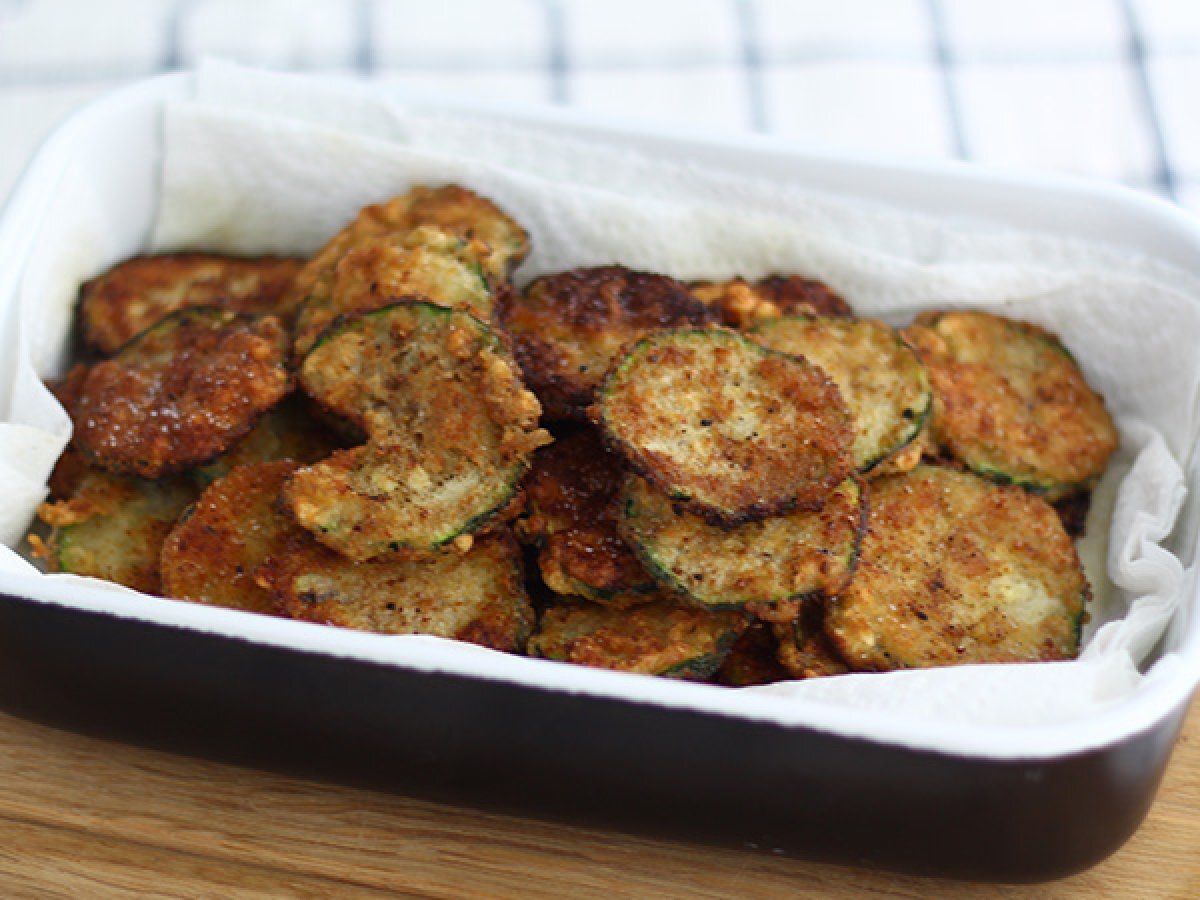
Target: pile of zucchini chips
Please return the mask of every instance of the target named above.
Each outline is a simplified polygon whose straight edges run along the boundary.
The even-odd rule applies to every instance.
[[[309,260],[182,254],[134,258],[83,285],[78,311],[81,360],[52,389],[74,421],[73,439],[56,467],[29,542],[52,570],[100,577],[169,597],[377,632],[432,634],[513,652],[607,668],[740,685],[842,673],[977,662],[1056,660],[1076,655],[1090,591],[1071,537],[1117,440],[1112,419],[1059,339],[1039,327],[981,312],[929,312],[902,330],[854,314],[842,298],[820,283],[797,276],[693,283],[610,265],[545,275],[517,290],[510,278],[531,249],[527,232],[492,202],[459,186],[422,188],[364,210]]]

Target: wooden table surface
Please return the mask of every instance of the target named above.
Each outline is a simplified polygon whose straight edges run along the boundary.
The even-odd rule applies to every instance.
[[[864,897],[1200,897],[1200,702],[1194,705],[1154,807],[1142,828],[1115,856],[1083,874],[1036,888],[962,884],[655,841],[482,813],[190,759],[71,734],[0,715],[0,897],[107,897],[137,892],[166,897],[322,897],[404,895],[443,897]]]

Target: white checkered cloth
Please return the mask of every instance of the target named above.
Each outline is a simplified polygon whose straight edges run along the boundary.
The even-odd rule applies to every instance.
[[[33,150],[50,129],[81,103],[119,85],[155,72],[191,67],[208,55],[278,69],[358,73],[385,83],[470,95],[564,104],[587,110],[719,130],[768,132],[827,149],[971,160],[1109,179],[1158,194],[1200,212],[1200,0],[433,0],[0,0],[0,200],[6,195]]]

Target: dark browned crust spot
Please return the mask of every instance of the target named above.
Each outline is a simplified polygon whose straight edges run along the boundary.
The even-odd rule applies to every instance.
[[[737,640],[714,676],[714,682],[732,687],[745,687],[769,684],[789,679],[790,673],[777,659],[778,643],[770,626],[762,622],[754,622]]]
[[[516,358],[531,389],[538,395],[549,419],[586,420],[586,410],[614,358],[625,345],[656,329],[687,324],[706,324],[714,319],[705,306],[690,295],[684,284],[666,276],[634,271],[620,266],[575,269],[538,278],[520,294],[511,294],[497,301],[497,319],[512,338]]]
[[[845,317],[853,316],[853,311],[843,298],[822,282],[796,275],[772,275],[753,282],[739,277],[726,281],[698,281],[690,283],[688,287],[692,294],[717,314],[722,324],[737,328],[749,328],[763,321],[790,315]]]
[[[656,584],[617,532],[617,495],[625,473],[620,458],[605,448],[598,434],[592,428],[584,428],[535,453],[532,469],[525,483],[526,515],[518,524],[519,536],[537,546],[539,565],[545,585],[561,594],[578,594],[601,602],[624,594],[649,592]]]
[[[212,460],[249,431],[258,417],[290,391],[290,377],[284,365],[287,335],[280,321],[272,316],[259,319],[209,307],[194,307],[175,312],[125,346],[116,357],[98,363],[89,370],[80,396],[76,436],[77,445],[96,463],[113,471],[154,478]]]
[[[91,466],[84,454],[77,448],[73,435],[56,463],[47,481],[51,499],[64,499],[75,493]],[[77,362],[61,379],[47,383],[47,387],[59,402],[70,419],[74,429],[78,416],[80,398],[88,373],[88,366]]]
[[[105,355],[109,355],[172,312],[191,306],[214,306],[255,315],[277,315],[286,320],[292,311],[283,306],[283,299],[302,263],[300,259],[272,257],[241,258],[201,253],[138,256],[83,284],[78,311],[82,333],[87,343]]]
[[[276,508],[283,481],[299,466],[292,460],[281,460],[240,465],[205,489],[187,516],[176,525],[163,543],[161,558],[162,587],[166,596],[263,614],[275,614],[273,596],[254,581],[254,572],[269,556],[281,552],[285,539],[296,529],[290,519]]]
[[[673,499],[713,524],[730,527],[799,509],[819,509],[834,488],[851,475],[853,430],[850,415],[834,382],[806,360],[764,348],[727,328],[658,331],[638,342],[613,366],[591,411],[608,441],[636,471]]]

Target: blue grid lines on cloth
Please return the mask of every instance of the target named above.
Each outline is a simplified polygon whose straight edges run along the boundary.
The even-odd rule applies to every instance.
[[[1200,3],[1184,0],[745,0],[284,0],[76,0],[0,0],[0,197],[5,196],[38,141],[62,118],[90,98],[144,75],[193,66],[204,57],[217,56],[276,69],[360,74],[387,84],[520,101],[559,103],[606,114],[726,131],[758,130],[834,150],[964,159],[1104,178],[1153,192],[1200,211],[1200,116],[1194,115],[1200,75]]]

